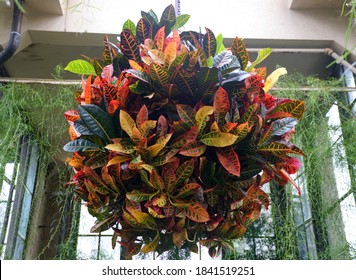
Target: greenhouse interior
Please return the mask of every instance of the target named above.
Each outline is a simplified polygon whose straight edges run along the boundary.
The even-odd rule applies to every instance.
[[[0,252],[2,260],[338,260],[356,260],[356,0],[221,0],[159,0],[155,1],[133,0],[124,5],[120,1],[76,0],[21,1],[0,0],[0,189]]]

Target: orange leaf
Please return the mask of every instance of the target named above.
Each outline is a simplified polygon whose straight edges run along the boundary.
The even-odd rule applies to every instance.
[[[164,26],[160,28],[156,34],[155,38],[154,39],[156,45],[158,50],[161,51],[163,51],[165,36],[165,26]]]
[[[219,160],[223,167],[230,173],[236,176],[240,176],[240,163],[238,157],[238,156],[232,147],[227,147],[223,148],[215,149]]]
[[[164,65],[166,69],[169,69],[170,66],[175,59],[177,54],[176,53],[176,48],[177,50],[176,43],[174,42],[170,42],[166,47],[164,51]]]
[[[201,142],[199,141],[195,141],[185,146],[180,150],[179,154],[186,156],[193,157],[198,157],[202,155],[206,150],[207,146]]]
[[[140,110],[137,115],[136,117],[136,121],[137,127],[141,127],[141,126],[144,122],[148,120],[148,110],[146,106],[147,105],[143,105],[140,109]]]
[[[69,124],[73,124],[76,120],[80,119],[80,118],[79,114],[77,110],[67,110],[64,114],[65,117]]]
[[[215,119],[219,126],[223,124],[226,114],[229,111],[230,105],[229,97],[226,91],[221,87],[219,87],[219,88],[215,94],[213,108],[214,106],[214,115]]]
[[[87,79],[85,84],[84,93],[84,100],[86,104],[91,104],[92,95],[91,92],[91,81],[92,75],[90,75]]]
[[[210,220],[210,218],[209,214],[205,208],[199,203],[193,202],[194,203],[189,203],[189,206],[183,210],[184,214],[191,220],[199,223],[200,222],[206,222]]]

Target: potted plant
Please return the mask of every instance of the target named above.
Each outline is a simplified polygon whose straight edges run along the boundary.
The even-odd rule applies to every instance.
[[[258,218],[262,207],[269,208],[269,196],[261,189],[262,185],[272,180],[283,186],[289,181],[295,184],[289,175],[296,172],[301,163],[291,155],[303,155],[302,151],[291,142],[296,126],[304,111],[304,103],[298,100],[278,99],[267,93],[279,76],[286,73],[284,68],[278,69],[266,78],[266,67],[257,68],[257,64],[267,57],[271,50],[266,48],[259,52],[256,60],[251,63],[243,40],[236,37],[229,48],[224,48],[222,35],[217,36],[207,27],[205,34],[179,30],[189,18],[188,14],[176,17],[174,8],[171,4],[164,11],[160,19],[151,11],[141,13],[142,17],[136,25],[130,20],[125,22],[117,45],[111,44],[105,36],[102,59],[90,58],[70,62],[65,69],[88,77],[83,80],[82,92],[77,94],[78,109],[64,112],[69,124],[70,141],[63,149],[73,153],[73,157],[67,161],[75,170],[75,174],[69,184],[77,195],[87,203],[88,212],[98,220],[90,231],[99,232],[114,228],[113,248],[118,241],[125,249],[125,255],[127,259],[140,252],[146,253],[154,251],[161,253],[176,246],[198,252],[197,242],[207,247],[211,256],[219,254],[222,248],[232,248],[232,240],[243,236],[248,226]]]

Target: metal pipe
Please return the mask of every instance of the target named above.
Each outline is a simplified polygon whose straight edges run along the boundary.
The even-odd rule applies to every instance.
[[[351,71],[356,75],[356,68],[348,62],[342,57],[336,53],[335,52],[335,51],[329,48],[326,48],[325,50],[325,54],[329,55],[337,61],[337,63],[341,64],[346,67],[346,70],[350,70]]]
[[[11,28],[10,35],[8,42],[5,48],[0,54],[0,65],[2,65],[14,54],[18,47],[20,42],[21,34],[22,18],[23,14],[15,3],[14,4],[13,15]],[[18,0],[20,6],[23,2],[23,0]]]
[[[343,74],[345,78],[345,83],[347,87],[351,87],[355,88],[355,80],[354,76],[351,72],[350,69],[345,69],[344,74]],[[347,94],[348,101],[348,105],[349,104],[353,107],[351,108],[354,116],[356,116],[356,106],[355,102],[356,98],[356,89],[353,91],[349,92],[348,96]]]

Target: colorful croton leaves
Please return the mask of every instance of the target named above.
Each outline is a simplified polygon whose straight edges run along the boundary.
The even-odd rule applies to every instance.
[[[255,62],[250,62],[243,40],[236,37],[228,48],[224,48],[222,36],[217,36],[207,27],[204,34],[179,30],[190,16],[184,15],[176,16],[171,4],[164,11],[159,21],[154,11],[142,12],[142,17],[136,25],[130,20],[125,22],[118,45],[111,44],[105,36],[102,59],[75,60],[69,63],[66,70],[84,75],[81,93],[77,94],[78,109],[65,112],[65,116],[68,121],[71,141],[64,146],[64,150],[74,154],[67,163],[75,169],[75,174],[68,184],[87,204],[89,213],[98,219],[91,232],[106,231],[109,227],[114,229],[113,248],[118,241],[125,249],[125,257],[129,258],[140,252],[148,253],[154,251],[161,253],[175,246],[184,247],[197,253],[197,243],[208,247],[211,255],[215,256],[224,248],[230,248],[234,239],[242,237],[248,226],[258,218],[262,207],[269,208],[269,197],[260,186],[272,180],[284,186],[289,180],[297,187],[290,175],[301,166],[295,155],[303,155],[302,151],[291,142],[297,124],[304,112],[304,102],[297,100],[275,98],[267,92],[281,75],[287,72],[281,67],[266,78],[266,67],[257,68],[258,64],[270,54],[270,49],[261,50]]]

